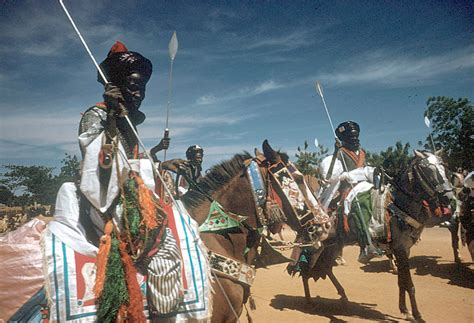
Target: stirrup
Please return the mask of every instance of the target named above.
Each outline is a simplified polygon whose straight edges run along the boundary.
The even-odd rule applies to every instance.
[[[368,263],[372,258],[379,257],[383,256],[383,252],[379,249],[371,245],[361,249],[358,259],[358,263],[359,262],[363,264],[368,264]]]

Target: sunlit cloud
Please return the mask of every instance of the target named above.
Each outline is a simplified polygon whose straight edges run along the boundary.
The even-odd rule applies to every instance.
[[[236,100],[249,98],[267,92],[277,90],[289,86],[278,82],[274,80],[267,80],[253,87],[244,87],[230,92],[229,94],[221,96],[216,96],[213,94],[208,94],[200,97],[194,102],[198,105],[208,105]]]
[[[446,75],[451,73],[460,72],[471,70],[474,66],[474,46],[470,46],[458,50],[441,54],[417,58],[409,57],[405,55],[395,54],[386,50],[382,50],[362,55],[350,62],[345,62],[344,67],[330,73],[322,73],[314,78],[338,85],[346,85],[362,83],[375,83],[387,85],[400,86],[413,85],[414,82],[431,84],[440,82],[440,76]]]

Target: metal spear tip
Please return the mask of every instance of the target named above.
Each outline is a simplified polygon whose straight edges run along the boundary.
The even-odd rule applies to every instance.
[[[424,118],[424,122],[426,126],[426,127],[430,128],[430,120],[426,115]]]
[[[314,142],[314,144],[317,150],[319,147],[319,142],[317,138],[318,137],[315,137]]]
[[[174,60],[176,56],[178,48],[178,42],[177,38],[176,31],[174,31],[170,41],[169,44],[169,55],[171,60]]]
[[[316,81],[315,83],[315,87],[316,91],[321,98],[323,97],[323,94],[322,87],[319,81]]]

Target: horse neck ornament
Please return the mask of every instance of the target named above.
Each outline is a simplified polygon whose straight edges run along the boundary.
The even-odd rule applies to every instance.
[[[317,245],[328,237],[328,233],[331,227],[330,217],[324,212],[305,182],[303,176],[293,164],[289,161],[279,160],[273,163],[267,158],[258,156],[251,161],[248,169],[250,183],[253,185],[254,198],[261,223],[267,226],[271,232],[273,226],[284,220],[292,229],[298,233],[299,237],[302,242]],[[259,189],[255,184],[251,175],[252,168],[256,168],[258,166],[260,176],[263,180],[263,189]]]
[[[231,160],[214,167],[196,186],[196,190],[190,191],[181,198],[201,227],[201,232],[211,254],[211,264],[213,259],[220,262],[235,262],[234,267],[244,267],[249,270],[244,264],[251,265],[256,255],[256,250],[259,245],[262,230],[265,225],[269,228],[285,222],[298,233],[302,242],[317,245],[326,238],[330,227],[329,218],[321,209],[303,181],[299,183],[294,178],[300,172],[289,162],[285,163],[281,160],[274,162],[262,156],[254,158],[247,154],[236,156]],[[243,279],[236,271],[232,277],[227,277],[244,284],[250,285],[253,279]],[[217,224],[215,220],[229,223],[228,227]],[[231,245],[233,249],[224,251],[222,246]],[[290,186],[294,188],[293,193],[284,189]],[[295,206],[295,200],[302,207],[299,211]],[[247,271],[247,277],[253,276]]]

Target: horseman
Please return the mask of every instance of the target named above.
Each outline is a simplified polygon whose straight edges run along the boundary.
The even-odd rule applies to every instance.
[[[203,176],[201,175],[204,152],[203,148],[198,145],[193,145],[188,147],[186,151],[186,161],[179,162],[177,169],[172,169],[168,166],[168,162],[163,166],[169,170],[176,171],[178,175],[180,175],[179,183],[177,183],[178,187],[178,192],[180,196],[184,195],[188,190],[193,189]]]
[[[336,212],[343,213],[344,203],[349,194],[356,184],[360,182],[372,180],[373,169],[367,166],[365,157],[366,153],[360,146],[359,136],[360,132],[360,126],[355,121],[345,121],[338,125],[335,131],[337,138],[333,155],[325,158],[321,164],[321,173],[324,178],[319,196],[324,207],[330,212]],[[367,228],[359,228],[364,231],[358,235],[364,238],[358,240],[361,248],[361,252],[359,256],[359,262],[366,263],[370,258],[380,255],[371,243],[370,238],[366,238],[369,234]],[[348,214],[343,214],[340,218],[344,224],[344,228],[347,232],[348,224]],[[341,254],[335,262],[344,263],[341,249]],[[356,201],[357,205],[359,202],[356,197]]]
[[[94,286],[103,285],[97,304],[97,316],[99,320],[115,320],[122,318],[124,306],[134,306],[143,301],[139,290],[129,291],[129,305],[124,304],[111,290],[115,288],[106,284],[114,283],[118,286],[126,285],[130,289],[133,277],[125,276],[126,283],[110,281],[98,274],[101,270],[106,273],[119,269],[110,268],[111,261],[100,262],[102,253],[112,253],[114,242],[121,246],[119,252],[126,272],[138,271],[147,276],[148,282],[147,298],[151,314],[165,314],[176,309],[179,304],[180,284],[180,265],[176,242],[169,228],[165,227],[166,215],[154,194],[154,166],[146,159],[140,159],[137,138],[124,116],[128,116],[134,128],[145,121],[145,114],[139,110],[142,102],[145,97],[146,85],[152,74],[152,63],[138,52],[129,51],[121,42],[116,42],[100,66],[110,83],[105,84],[99,75],[98,81],[105,85],[104,102],[98,103],[83,113],[79,128],[79,142],[83,158],[80,188],[80,217],[85,225],[88,240],[99,247],[97,259],[97,277]],[[168,281],[174,284],[167,292],[166,301],[156,285],[165,274],[161,271],[166,271]],[[167,149],[169,145],[169,138],[163,138],[159,144],[152,149],[153,154],[162,149]],[[132,321],[143,319],[143,313],[135,309],[135,316],[131,316]],[[134,268],[126,268],[127,262],[132,263]],[[112,241],[112,247],[108,246],[106,241]],[[103,310],[108,306],[114,308]],[[143,309],[143,304],[137,306]]]

